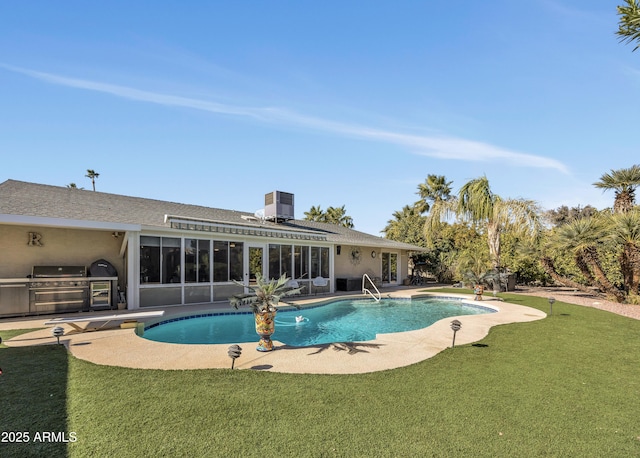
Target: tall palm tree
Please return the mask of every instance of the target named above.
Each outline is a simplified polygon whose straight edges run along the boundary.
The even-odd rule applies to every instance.
[[[468,182],[460,188],[457,198],[453,199],[435,201],[425,227],[428,240],[436,232],[443,219],[447,219],[454,215],[463,221],[481,225],[486,228],[487,238],[491,262],[494,269],[499,272],[501,268],[500,259],[500,239],[502,231],[509,229],[526,236],[534,237],[540,230],[539,209],[535,201],[520,199],[504,199],[492,192],[487,178],[484,176]],[[493,288],[499,288],[500,284],[496,284]]]
[[[439,200],[450,200],[452,188],[451,187],[452,181],[447,182],[445,176],[439,175],[429,174],[426,179],[425,182],[418,185],[418,194],[422,198],[413,205],[419,213],[424,213],[428,211],[433,203]]]
[[[605,230],[605,225],[601,219],[596,217],[588,217],[572,221],[558,228],[555,239],[557,249],[572,251],[576,264],[587,280],[605,292],[615,297],[618,302],[624,302],[625,294],[610,281],[602,267],[597,249],[597,245],[602,241]]]
[[[93,191],[95,191],[95,179],[99,177],[100,174],[91,169],[87,169],[87,173],[85,176],[91,179],[93,188]]]
[[[611,189],[615,189],[614,213],[622,213],[630,211],[635,204],[635,190],[640,184],[640,165],[635,165],[625,169],[613,170],[609,173],[606,173],[601,176],[600,181],[594,183],[593,186],[606,190]]]

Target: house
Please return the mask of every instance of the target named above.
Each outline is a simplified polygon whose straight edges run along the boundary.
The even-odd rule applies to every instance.
[[[77,278],[82,273],[61,277],[59,281],[34,275],[35,266],[59,266],[58,271],[64,274],[62,267],[89,266],[100,260],[115,270],[115,275],[99,277],[111,285],[108,305],[125,302],[128,309],[222,301],[243,289],[236,282],[249,284],[259,272],[268,278],[276,278],[283,274],[293,278],[309,293],[361,288],[363,275],[367,274],[381,286],[398,285],[408,276],[409,252],[424,250],[419,247],[393,241],[336,225],[294,219],[293,195],[276,191],[265,196],[265,211],[259,214],[10,180],[0,183],[0,315],[49,313],[88,307],[88,300],[101,293],[93,288],[94,278]],[[76,299],[76,305],[65,304],[71,300],[59,297],[58,290],[84,290],[91,285],[91,291]],[[324,287],[313,285],[316,278],[327,280]]]

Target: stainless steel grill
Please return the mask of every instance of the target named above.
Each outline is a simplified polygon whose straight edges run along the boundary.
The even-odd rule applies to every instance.
[[[68,311],[80,311],[88,308],[89,282],[86,276],[86,268],[82,266],[34,266],[32,270],[32,280],[29,287],[29,313],[46,313]]]

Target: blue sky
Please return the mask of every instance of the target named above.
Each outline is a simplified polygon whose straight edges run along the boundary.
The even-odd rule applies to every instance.
[[[591,186],[605,172],[639,163],[640,52],[618,41],[616,6],[620,0],[489,0],[481,2],[421,1],[312,1],[178,2],[157,1],[64,2],[7,0],[0,4],[0,180],[13,179],[64,186],[72,182],[90,190],[87,168],[100,172],[96,190],[252,212],[262,207],[265,193],[276,190],[294,193],[297,219],[312,206],[345,206],[357,229],[377,235],[395,211],[417,200],[416,188],[430,174],[444,175],[457,189],[467,181],[485,174],[497,195],[537,200],[543,208],[592,204],[600,209],[612,204],[614,195]]]

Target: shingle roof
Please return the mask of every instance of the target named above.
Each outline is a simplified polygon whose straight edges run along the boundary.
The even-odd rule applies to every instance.
[[[253,213],[221,209],[136,197],[11,180],[0,183],[0,214],[52,218],[71,220],[141,225],[147,227],[170,228],[170,223],[165,221],[165,215],[170,215],[208,221],[213,221],[262,228],[282,229],[293,231],[311,231],[324,235],[327,241],[338,244],[362,245],[375,247],[421,251],[425,249],[419,247],[386,239],[337,225],[301,220],[292,220],[284,223],[262,222],[253,218]]]

